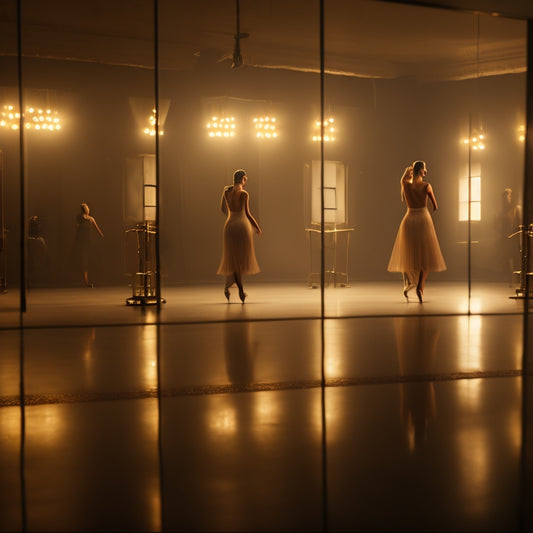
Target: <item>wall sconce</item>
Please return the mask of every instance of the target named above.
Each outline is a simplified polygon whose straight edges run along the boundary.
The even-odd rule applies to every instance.
[[[465,139],[464,138],[463,143],[468,145],[469,144],[473,150],[484,150],[485,148],[485,143],[484,145],[485,138],[484,134],[480,133],[479,134],[474,132],[470,139]]]
[[[60,119],[57,112],[50,109],[42,109],[29,106],[25,108],[24,119],[24,126],[26,130],[47,131],[57,131],[61,129]],[[15,110],[15,106],[7,104],[3,106],[0,116],[0,127],[5,129],[18,130],[20,123],[20,113]]]
[[[520,125],[517,129],[518,141],[520,142],[524,142],[525,140],[525,127],[524,125]]]
[[[255,130],[255,134],[256,138],[261,139],[274,139],[278,137],[277,129],[276,124],[276,118],[267,116],[265,117],[254,118],[253,121]]]
[[[236,126],[234,117],[220,117],[213,116],[208,124],[207,123],[208,134],[210,138],[231,138],[235,136],[236,132]]]
[[[149,122],[149,126],[144,128],[143,132],[147,135],[154,136],[155,136],[156,132],[155,126],[156,124],[156,109],[153,109],[151,114],[148,119]],[[159,135],[163,135],[164,133],[162,129],[158,129],[158,131]]]
[[[333,133],[335,132],[335,128],[333,127],[334,119],[329,117],[328,119],[324,121],[324,142],[330,142],[335,140]],[[313,136],[312,135],[312,140],[316,142],[322,140],[321,133],[321,122],[316,120],[315,127],[315,132]]]

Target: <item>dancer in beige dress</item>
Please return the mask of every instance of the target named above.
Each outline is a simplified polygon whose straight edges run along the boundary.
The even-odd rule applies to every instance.
[[[416,293],[420,303],[422,303],[425,284],[429,272],[437,272],[446,270],[446,265],[439,244],[433,222],[427,206],[428,197],[435,211],[439,208],[431,185],[423,180],[427,173],[425,161],[415,161],[412,166],[407,167],[401,179],[401,199],[407,203],[407,212],[401,222],[393,248],[388,267],[388,271],[395,272],[402,272],[404,281],[403,294],[408,300],[408,292],[416,286]]]
[[[233,176],[233,185],[225,187],[221,199],[221,210],[227,215],[223,235],[223,255],[217,273],[226,276],[224,291],[226,299],[230,300],[230,287],[235,283],[238,288],[240,298],[243,304],[247,295],[243,289],[242,278],[243,274],[257,274],[260,270],[256,259],[253,241],[253,228],[261,236],[262,230],[250,211],[249,204],[249,194],[244,189],[248,178],[244,170],[236,170]]]

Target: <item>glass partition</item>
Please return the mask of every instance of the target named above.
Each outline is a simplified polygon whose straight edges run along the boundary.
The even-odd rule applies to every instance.
[[[404,512],[407,499],[416,501],[431,455],[460,469],[440,472],[438,490],[459,484],[460,490],[444,496],[457,515],[442,512],[442,498],[422,495],[429,514],[454,525],[514,524],[529,437],[527,370],[531,363],[529,312],[529,177],[525,172],[527,22],[523,20],[371,0],[256,1],[236,0],[97,2],[14,0],[4,3],[0,139],[0,344],[5,351],[1,360],[0,430],[6,474],[1,526],[11,529],[77,529],[80,514],[87,529],[202,529],[355,529],[375,524],[375,509],[383,509],[383,496],[356,482],[391,461],[384,479],[401,497],[387,502],[390,517]],[[446,262],[446,270],[431,268],[423,295],[405,283],[418,277],[388,264],[407,207],[427,214]],[[243,229],[242,219],[253,219],[252,241],[258,269],[251,260],[242,271],[223,262],[232,223]],[[428,212],[401,193],[400,179],[406,168],[419,159],[439,205]],[[461,505],[460,496],[480,497],[484,504],[479,514]],[[413,472],[422,482],[405,492],[405,476]],[[486,408],[504,397],[493,419]],[[403,515],[407,530],[414,517]]]
[[[321,79],[320,34],[320,2],[295,15],[265,3],[221,3],[216,6],[216,24],[179,2],[144,2],[124,14],[112,11],[104,19],[76,9],[60,9],[63,30],[45,25],[46,10],[38,1],[21,3],[21,96],[24,109],[24,133],[3,127],[3,269],[8,301],[19,307],[18,278],[23,271],[27,324],[84,323],[87,311],[106,324],[152,321],[150,308],[162,297],[164,313],[157,319],[167,321],[226,319],[225,276],[219,274],[225,216],[220,210],[222,190],[232,183],[234,170],[246,170],[250,209],[263,232],[253,238],[260,273],[244,276],[243,282],[257,291],[259,306],[247,308],[248,318],[320,317],[322,268],[327,316],[370,316],[375,314],[500,312],[520,313],[525,281],[521,223],[525,116],[525,21],[364,0],[349,3],[332,0],[324,4],[324,71]],[[423,159],[440,209],[430,213],[447,269],[429,274],[424,307],[406,304],[419,302],[414,288],[404,298],[402,272],[388,272],[390,254],[406,207],[400,197],[400,178],[407,164]],[[4,61],[14,83],[4,88],[6,113],[18,97],[17,2],[11,4],[11,51]],[[81,204],[86,203],[101,232],[93,231],[90,249],[76,235]],[[422,29],[408,43],[396,20]],[[23,208],[25,236],[20,247],[18,206]],[[231,302],[241,303],[235,283],[229,291]],[[320,228],[323,207],[324,233]]]
[[[343,316],[488,312],[521,313],[521,305],[513,297],[520,285],[520,256],[518,231],[523,183],[526,47],[526,22],[469,13],[361,0],[353,3],[325,2],[325,98],[326,118],[336,130],[325,145],[325,159],[346,168],[347,194],[336,208],[347,214],[334,221],[326,217],[327,249],[326,316]],[[439,210],[428,201],[433,227],[446,265],[428,264],[427,290],[422,294],[424,305],[419,307],[415,286],[404,293],[404,276],[388,263],[407,206],[400,194],[400,179],[406,168],[417,160],[424,160],[428,169],[425,181],[431,183]],[[333,192],[325,182],[325,210]],[[343,37],[349,31],[354,36],[347,42]],[[495,41],[503,43],[496,51]]]
[[[24,183],[20,181],[21,169],[21,157],[19,100],[20,75],[18,51],[17,1],[10,1],[3,5],[6,15],[3,25],[3,47],[2,56],[3,66],[2,101],[0,105],[0,214],[0,307],[3,327],[12,327],[18,324],[21,301],[19,289],[19,282],[23,265],[20,252],[21,195],[24,195]]]

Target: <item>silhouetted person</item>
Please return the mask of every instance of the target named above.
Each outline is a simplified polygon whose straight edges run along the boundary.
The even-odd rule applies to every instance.
[[[38,216],[34,215],[29,219],[28,230],[28,239],[27,243],[28,261],[28,275],[30,284],[36,282],[44,280],[48,271],[48,250],[47,243],[45,238],[41,220]]]
[[[242,278],[243,274],[255,274],[260,271],[255,254],[253,240],[253,228],[261,236],[262,230],[250,212],[249,203],[249,194],[244,190],[247,180],[247,176],[245,170],[236,170],[233,176],[233,186],[225,186],[221,200],[221,211],[228,216],[224,225],[223,240],[223,255],[217,273],[226,276],[224,291],[225,296],[229,303],[230,297],[229,288],[236,282],[239,292],[239,296],[243,304],[247,295],[243,289]]]
[[[95,285],[89,281],[88,276],[92,243],[92,236],[95,230],[101,237],[105,237],[94,218],[90,214],[89,206],[83,202],[80,207],[80,213],[77,217],[76,231],[74,243],[74,259],[77,267],[82,273],[82,279],[84,286],[91,288]]]
[[[446,264],[442,255],[432,219],[427,206],[428,197],[435,211],[438,207],[432,186],[423,179],[427,174],[426,162],[422,161],[415,161],[412,166],[406,168],[401,179],[401,199],[407,203],[407,212],[401,222],[393,248],[388,267],[388,271],[395,272],[402,272],[404,281],[403,295],[408,299],[408,291],[416,287],[416,292],[420,303],[422,303],[426,279],[430,271],[441,271],[446,270]]]
[[[499,248],[502,254],[504,265],[504,272],[509,275],[510,285],[513,281],[513,274],[516,269],[515,260],[519,256],[520,248],[520,234],[509,239],[509,236],[518,231],[521,223],[521,210],[520,206],[515,204],[512,198],[512,189],[506,187],[502,194],[502,201],[500,214],[498,222],[498,232],[499,236],[498,243]]]

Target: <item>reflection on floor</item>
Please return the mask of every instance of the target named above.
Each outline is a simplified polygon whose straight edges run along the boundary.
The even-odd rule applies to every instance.
[[[221,285],[163,287],[162,294],[166,301],[161,307],[161,315],[157,317],[156,306],[139,307],[125,305],[131,294],[129,287],[106,287],[91,289],[33,289],[27,292],[27,309],[23,322],[25,326],[139,324],[161,322],[169,323],[268,319],[321,318],[321,290],[309,288],[304,284],[247,283],[245,288],[248,295],[244,307],[240,302],[236,289],[232,289],[230,304],[226,302]],[[401,282],[368,283],[352,283],[350,287],[325,288],[325,315],[330,317],[386,316],[432,314],[503,314],[523,313],[524,299],[514,299],[515,290],[504,283],[473,283],[470,290],[466,282],[433,282],[427,284],[423,304],[419,304],[415,294],[411,293],[408,302],[403,295]],[[19,327],[19,291],[12,290],[0,297],[0,327]]]
[[[464,286],[427,285],[427,303],[406,302],[397,285],[326,290],[326,319],[320,320],[320,292],[296,287],[249,285],[247,304],[226,304],[220,287],[168,288],[158,323],[157,310],[126,307],[123,289],[31,291],[23,328],[16,327],[16,298],[1,300],[0,347],[0,531],[323,531],[527,531],[533,528],[533,453],[531,377],[523,375],[523,302],[509,298],[509,287],[490,286],[472,293],[482,314],[464,314]]]

